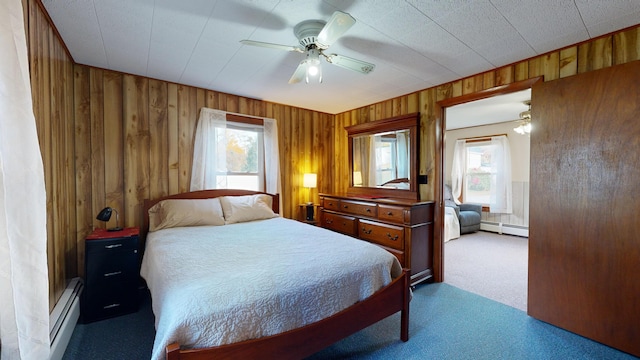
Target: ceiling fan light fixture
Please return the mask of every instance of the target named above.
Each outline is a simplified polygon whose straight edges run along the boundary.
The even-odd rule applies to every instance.
[[[523,104],[528,105],[529,109],[520,113],[519,116],[521,120],[521,121],[520,125],[514,128],[514,131],[519,134],[523,135],[528,134],[530,134],[532,129],[531,120],[531,102],[526,100]]]
[[[306,75],[305,80],[308,84],[311,78],[318,78],[318,82],[322,84],[322,71],[319,57],[321,52],[314,46],[309,46],[307,54],[307,59],[305,60],[306,64]]]

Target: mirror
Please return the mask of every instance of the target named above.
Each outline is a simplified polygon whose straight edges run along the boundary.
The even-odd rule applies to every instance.
[[[353,195],[363,195],[381,197],[388,197],[418,199],[417,184],[416,180],[418,173],[417,165],[418,133],[418,114],[411,114],[405,116],[397,117],[346,127],[349,139],[350,184],[348,194]]]
[[[354,137],[352,146],[353,158],[353,187],[383,187],[408,190],[411,176],[408,165],[411,157],[410,148],[410,132],[407,129]]]

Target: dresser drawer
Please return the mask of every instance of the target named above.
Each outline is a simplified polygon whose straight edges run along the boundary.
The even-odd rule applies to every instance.
[[[376,218],[377,214],[377,204],[373,203],[355,201],[347,200],[340,200],[340,211],[357,215]]]
[[[324,209],[336,211],[340,211],[340,202],[338,199],[328,198],[324,198],[323,200],[323,204],[322,204]]]
[[[360,220],[358,228],[358,236],[363,239],[368,240],[375,243],[393,248],[393,249],[404,250],[404,228],[399,226],[394,226],[366,220]]]
[[[323,227],[346,234],[352,236],[357,236],[357,232],[356,225],[357,223],[356,218],[353,217],[326,212],[323,211],[322,224]]]
[[[378,219],[385,221],[394,222],[394,223],[403,224],[404,222],[404,214],[405,208],[397,206],[386,205],[380,204],[378,207]]]

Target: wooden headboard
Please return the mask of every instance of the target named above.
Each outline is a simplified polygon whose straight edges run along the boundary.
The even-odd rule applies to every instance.
[[[261,192],[247,190],[231,189],[215,189],[213,190],[205,190],[183,193],[171,195],[151,200],[149,199],[145,199],[143,205],[143,223],[141,229],[141,236],[144,242],[147,235],[149,227],[149,217],[148,210],[160,201],[170,199],[203,199],[214,198],[224,196],[239,196],[244,195],[265,194],[272,197],[272,208],[275,213],[279,213],[279,194],[272,194]]]

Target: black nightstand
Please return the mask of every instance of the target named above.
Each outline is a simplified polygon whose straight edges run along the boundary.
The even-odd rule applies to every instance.
[[[81,304],[82,319],[85,323],[117,316],[138,311],[139,250],[139,228],[126,228],[120,231],[108,231],[104,229],[96,229],[85,239],[85,281]]]

